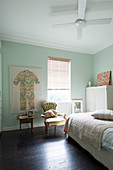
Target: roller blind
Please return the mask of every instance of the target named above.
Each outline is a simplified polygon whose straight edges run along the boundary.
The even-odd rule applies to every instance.
[[[68,59],[56,58],[52,57],[48,57],[48,90],[69,90],[70,88],[70,60]]]

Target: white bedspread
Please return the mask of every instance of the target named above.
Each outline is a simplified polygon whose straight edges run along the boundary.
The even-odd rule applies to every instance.
[[[70,114],[70,115],[67,120],[65,124],[65,125],[64,129],[68,131],[68,132],[70,131],[80,139],[86,141],[86,142],[91,144],[91,145],[99,150],[100,150],[101,146],[103,132],[108,128],[113,127],[113,122],[109,121],[95,119],[90,115],[93,113],[78,113],[74,114]]]

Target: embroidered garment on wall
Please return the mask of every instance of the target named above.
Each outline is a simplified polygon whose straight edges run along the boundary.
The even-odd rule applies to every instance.
[[[28,110],[35,109],[38,111],[42,110],[41,109],[42,93],[42,70],[38,68],[33,68],[15,67],[10,67],[10,113],[18,113],[25,112],[25,110]]]
[[[28,70],[23,70],[25,71],[20,72],[17,76],[13,82],[16,85],[18,85],[20,81],[20,109],[23,110],[30,110],[35,109],[34,98],[34,81],[37,84],[41,83],[39,81],[39,80],[34,73]]]

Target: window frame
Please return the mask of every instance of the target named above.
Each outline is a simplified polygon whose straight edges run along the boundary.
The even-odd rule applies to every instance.
[[[48,91],[52,91],[53,90],[57,91],[58,89],[58,91],[62,90],[66,91],[64,90],[69,90],[69,100],[65,100],[66,101],[70,101],[71,99],[71,59],[63,58],[52,57],[48,56],[48,60],[62,61],[70,63],[69,64],[69,88],[63,88],[65,89],[61,88],[63,89],[55,88],[57,89],[49,88],[48,87],[48,76],[50,75],[47,74],[47,100],[48,98]],[[47,67],[47,72],[48,74],[49,69],[48,71],[48,65]],[[61,100],[60,102],[65,101],[63,100]]]

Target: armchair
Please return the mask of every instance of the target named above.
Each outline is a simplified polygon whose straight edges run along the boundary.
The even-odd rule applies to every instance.
[[[54,126],[54,131],[56,134],[56,126],[60,126],[65,124],[66,120],[65,116],[67,115],[63,113],[58,113],[56,110],[57,104],[54,102],[43,102],[41,106],[42,106],[44,112],[41,116],[43,119],[44,117],[45,129],[46,135],[48,135],[48,130],[50,126]]]

